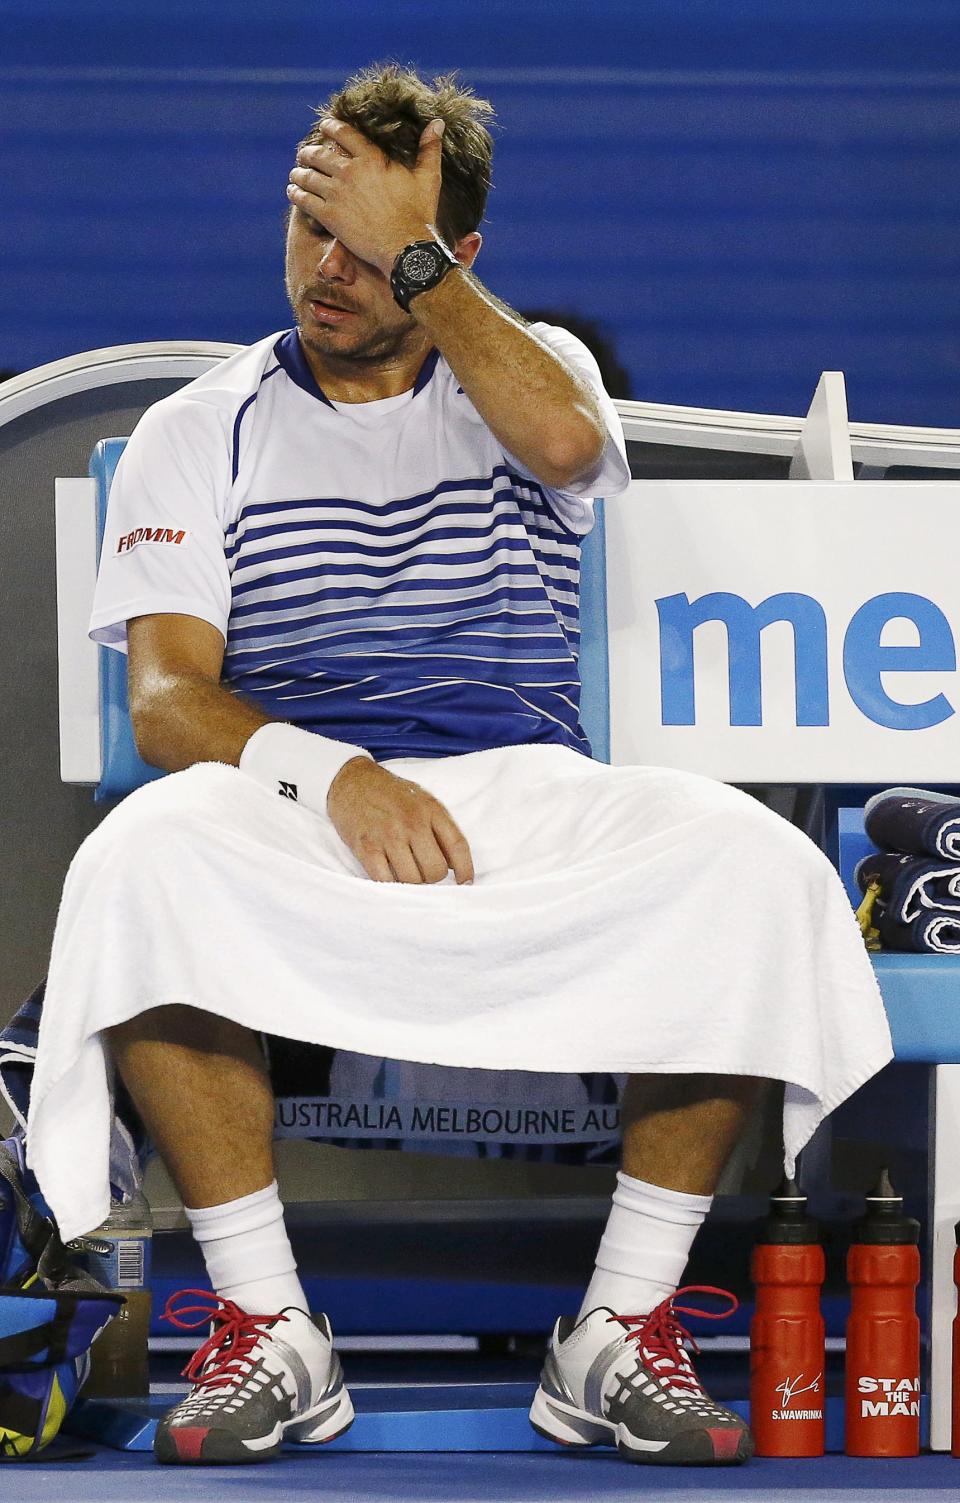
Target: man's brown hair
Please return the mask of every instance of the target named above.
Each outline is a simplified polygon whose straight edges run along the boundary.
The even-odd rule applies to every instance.
[[[330,117],[354,126],[389,157],[411,168],[416,162],[420,136],[431,119],[441,118],[446,126],[442,140],[442,185],[438,213],[438,230],[451,244],[478,228],[484,214],[490,184],[493,141],[486,123],[494,120],[494,110],[487,100],[477,98],[468,86],[458,84],[455,72],[435,78],[431,86],[409,67],[391,62],[371,65],[351,77],[315,111],[319,119],[300,145],[322,142],[319,120]]]

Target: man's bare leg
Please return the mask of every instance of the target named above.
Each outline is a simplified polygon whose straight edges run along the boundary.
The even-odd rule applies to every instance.
[[[353,1406],[342,1379],[329,1328],[313,1322],[286,1231],[273,1168],[273,1093],[256,1034],[214,1014],[182,1005],[152,1009],[106,1032],[121,1077],[181,1195],[217,1299],[210,1307],[211,1336],[188,1394],[158,1421],[153,1453],[163,1462],[250,1462],[279,1452],[284,1431],[300,1418],[311,1441],[332,1440],[353,1422]],[[205,1308],[192,1302],[187,1309],[173,1303],[169,1319]]]
[[[223,1204],[267,1187],[274,1179],[273,1150],[274,1095],[255,1033],[217,1015],[187,1006],[173,1005],[151,1009],[106,1031],[108,1043],[121,1077],[186,1206],[200,1208]]]
[[[701,1196],[711,1195],[751,1112],[759,1105],[767,1082],[750,1076],[646,1074],[629,1076],[622,1103],[623,1170],[626,1174],[664,1188]]]
[[[273,1168],[273,1092],[256,1034],[228,1020],[199,1009],[176,1005],[152,1009],[106,1032],[118,1071],[180,1194],[195,1239],[199,1243],[214,1291],[248,1310],[309,1309],[286,1230]]]
[[[762,1097],[766,1082],[752,1077],[649,1074],[629,1077],[622,1102],[623,1167],[597,1257],[597,1264],[580,1309],[582,1315],[602,1304],[620,1313],[646,1313],[676,1290],[699,1226],[708,1212],[718,1179],[743,1129],[747,1116]]]

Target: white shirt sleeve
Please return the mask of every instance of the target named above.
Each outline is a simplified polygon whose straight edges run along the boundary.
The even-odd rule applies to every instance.
[[[208,403],[179,399],[177,394],[154,405],[143,415],[122,454],[111,487],[88,636],[94,641],[127,653],[127,622],[134,617],[157,612],[197,616],[219,629],[226,643],[231,603],[231,582],[225,551],[223,519],[232,479],[229,441],[224,426],[226,415]]]
[[[530,326],[533,333],[587,381],[596,393],[607,428],[607,443],[594,470],[573,487],[560,491],[543,486],[536,476],[509,453],[504,454],[510,464],[516,466],[518,473],[540,484],[552,508],[570,529],[582,535],[588,533],[594,523],[593,499],[613,497],[626,490],[631,480],[622,425],[613,401],[604,389],[597,361],[583,342],[567,330],[544,323],[534,323]]]

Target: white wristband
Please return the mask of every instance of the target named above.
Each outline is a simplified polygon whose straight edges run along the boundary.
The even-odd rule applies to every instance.
[[[336,775],[346,762],[359,756],[374,760],[369,752],[360,747],[314,733],[285,722],[272,722],[259,728],[248,740],[240,756],[239,769],[273,792],[296,801],[317,812],[325,814],[328,791]]]

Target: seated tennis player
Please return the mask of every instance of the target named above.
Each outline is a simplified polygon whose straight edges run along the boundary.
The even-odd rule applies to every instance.
[[[623,1169],[581,1308],[559,1314],[529,1417],[540,1433],[568,1447],[611,1446],[636,1463],[742,1463],[753,1449],[745,1423],[707,1397],[692,1366],[674,1296],[723,1167],[767,1081],[783,1081],[787,1167],[821,1120],[892,1057],[883,1007],[849,902],[833,867],[807,837],[742,792],[697,774],[595,761],[578,715],[578,563],[596,497],[616,498],[630,481],[622,431],[591,354],[563,328],[523,321],[474,275],[491,164],[490,107],[450,78],[428,83],[393,65],[353,78],[318,111],[287,184],[286,286],[295,326],[259,340],[149,409],[130,438],[113,483],[91,626],[93,640],[128,653],[130,710],[141,756],[170,774],[131,793],[82,845],[67,875],[52,953],[28,1123],[29,1158],[66,1240],[94,1229],[109,1213],[108,1150],[116,1069],[179,1190],[216,1294],[173,1323],[215,1326],[184,1371],[194,1386],[158,1425],[155,1454],[164,1463],[254,1462],[276,1455],[284,1438],[323,1443],[347,1430],[354,1413],[326,1315],[311,1318],[286,1233],[271,1154],[274,1105],[259,1036],[263,1032],[378,1056],[468,1068],[629,1074],[623,1105]],[[542,263],[576,254],[587,276],[605,274],[604,251],[585,223],[576,245],[541,237],[529,249]]]

